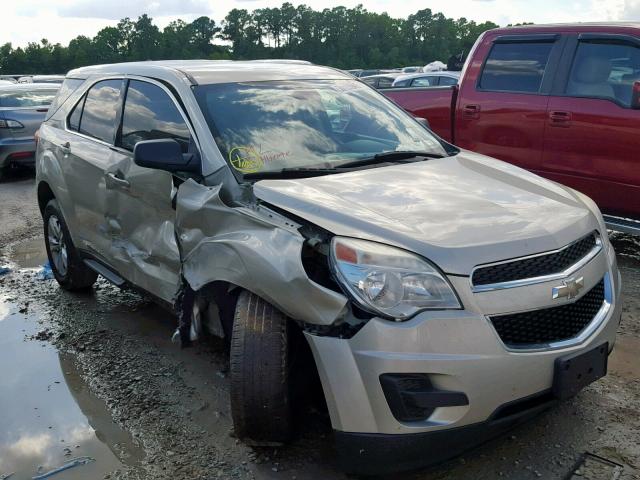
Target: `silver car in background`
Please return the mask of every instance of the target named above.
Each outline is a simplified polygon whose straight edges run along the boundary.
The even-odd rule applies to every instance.
[[[436,72],[425,72],[400,75],[396,77],[393,83],[393,88],[408,87],[424,87],[447,86],[455,85],[458,83],[460,76],[460,72],[454,71],[440,71]]]
[[[64,75],[31,75],[29,76],[23,76],[18,79],[18,83],[47,83],[60,84],[64,81],[65,77]]]
[[[36,175],[38,201],[43,217],[45,244],[55,278],[67,291],[92,288],[98,274],[121,286],[132,285],[176,310],[176,336],[186,346],[206,329],[225,338],[230,350],[229,388],[235,436],[251,445],[273,445],[288,441],[294,432],[304,381],[320,377],[342,468],[355,473],[376,475],[444,460],[522,421],[604,376],[621,315],[620,276],[601,213],[589,197],[509,164],[447,144],[388,98],[344,72],[300,62],[162,61],[84,67],[70,72],[39,133]]]
[[[34,166],[35,141],[34,136],[40,125],[45,118],[50,105],[57,93],[59,86],[50,84],[16,84],[0,85],[0,179],[5,170],[12,165]]]

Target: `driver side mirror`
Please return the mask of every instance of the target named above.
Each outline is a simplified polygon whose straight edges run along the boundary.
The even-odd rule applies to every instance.
[[[152,140],[141,141],[135,144],[133,153],[135,164],[142,167],[164,170],[170,172],[181,172],[200,173],[200,163],[197,155],[193,153],[183,154],[180,144],[175,139],[158,139]]]
[[[631,108],[634,109],[640,109],[640,81],[635,81],[632,86]]]
[[[422,117],[414,117],[416,121],[426,128],[430,130],[430,125],[427,119]]]

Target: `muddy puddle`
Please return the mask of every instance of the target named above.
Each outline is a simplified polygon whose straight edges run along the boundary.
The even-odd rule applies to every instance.
[[[82,380],[76,368],[73,356],[57,351],[47,340],[49,335],[45,322],[26,305],[13,303],[5,296],[0,296],[0,477],[13,473],[11,480],[29,479],[52,470],[77,457],[88,456],[95,460],[57,474],[52,478],[71,479],[103,478],[106,474],[122,467],[139,463],[143,457],[142,450],[135,446],[128,434],[112,422],[105,404],[91,393]]]
[[[47,262],[47,256],[43,238],[42,237],[38,237],[14,243],[9,248],[9,255],[13,264],[18,268],[29,269],[38,268]]]

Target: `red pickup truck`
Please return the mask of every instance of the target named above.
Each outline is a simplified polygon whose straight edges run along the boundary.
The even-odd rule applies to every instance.
[[[446,140],[461,147],[507,161],[574,188],[593,198],[605,214],[608,224],[614,229],[640,233],[640,24],[587,24],[509,27],[487,31],[476,42],[463,69],[459,85],[451,87],[386,89],[383,93],[417,117],[427,118],[433,131]]]

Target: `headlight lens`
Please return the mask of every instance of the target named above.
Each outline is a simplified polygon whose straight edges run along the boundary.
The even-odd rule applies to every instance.
[[[455,293],[447,280],[434,265],[412,253],[390,246],[368,241],[338,237],[334,237],[331,246],[331,266],[337,278],[361,307],[373,313],[401,320],[407,319],[420,311],[428,309],[457,309],[462,308]]]

